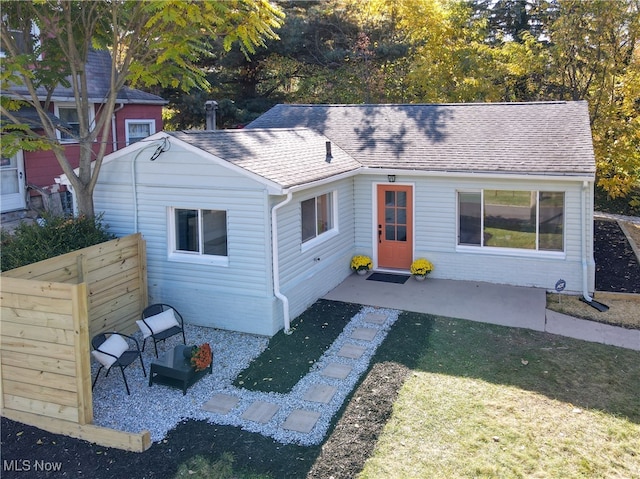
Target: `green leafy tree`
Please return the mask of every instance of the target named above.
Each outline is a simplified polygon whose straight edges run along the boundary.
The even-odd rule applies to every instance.
[[[638,102],[640,91],[638,86],[640,46],[640,2],[636,0],[591,0],[587,2],[576,0],[563,0],[558,2],[558,16],[550,28],[551,45],[550,50],[551,65],[548,75],[548,89],[554,99],[587,100],[589,104],[597,166],[598,185],[613,198],[625,196],[635,189],[640,188],[640,106]]]
[[[145,0],[79,1],[35,0],[29,1],[3,2],[1,41],[5,52],[1,80],[3,93],[13,86],[27,88],[28,94],[20,98],[2,97],[2,116],[10,119],[14,126],[7,128],[3,125],[3,149],[10,150],[44,147],[52,150],[75,190],[80,214],[94,217],[93,192],[101,169],[118,92],[126,85],[134,87],[171,87],[186,90],[209,87],[205,73],[198,67],[198,61],[209,54],[209,44],[212,39],[219,39],[224,50],[229,50],[236,42],[245,54],[251,54],[268,39],[277,39],[275,31],[282,23],[282,11],[266,0],[220,0],[216,1],[170,0],[161,1]],[[59,85],[72,86],[78,115],[79,133],[76,138],[80,148],[79,168],[77,175],[57,138],[57,130],[64,129],[48,115],[54,89]],[[91,48],[109,50],[112,58],[109,93],[102,101],[93,125],[90,118],[89,87],[84,66]],[[38,135],[16,113],[19,102],[35,108],[45,135]],[[32,23],[38,27],[39,38],[29,38]],[[34,47],[24,49],[25,41]]]

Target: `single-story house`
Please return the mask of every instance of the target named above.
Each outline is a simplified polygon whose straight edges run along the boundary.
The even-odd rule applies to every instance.
[[[424,257],[436,265],[432,277],[537,287],[552,290],[561,278],[566,284],[566,291],[588,293],[594,291],[593,228],[593,196],[595,165],[587,104],[583,102],[541,102],[533,103],[377,105],[278,105],[242,130],[161,132],[106,156],[94,197],[97,211],[104,211],[104,220],[117,236],[142,231],[147,243],[149,292],[152,301],[171,303],[193,324],[272,335],[351,274],[350,260],[355,253],[371,256],[375,270],[407,272],[413,259]]]

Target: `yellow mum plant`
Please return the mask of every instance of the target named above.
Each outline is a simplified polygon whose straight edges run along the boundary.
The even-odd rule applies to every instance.
[[[357,255],[352,258],[351,263],[351,268],[355,271],[364,270],[368,270],[372,268],[372,261],[370,257],[362,255]]]
[[[413,275],[421,276],[425,276],[429,274],[433,270],[434,266],[431,262],[424,258],[415,259],[411,265],[410,270]]]

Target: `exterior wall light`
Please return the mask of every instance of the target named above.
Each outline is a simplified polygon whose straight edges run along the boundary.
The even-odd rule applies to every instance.
[[[394,183],[396,179],[396,176],[394,175],[388,175],[388,180],[390,183]]]

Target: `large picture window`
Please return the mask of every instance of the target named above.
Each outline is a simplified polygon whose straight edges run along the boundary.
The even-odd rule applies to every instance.
[[[183,209],[174,208],[173,213],[174,235],[174,253],[179,253],[192,255],[227,256],[227,224],[226,211],[217,210]]]
[[[546,251],[564,251],[564,192],[555,192],[504,190],[483,190],[479,191],[458,193],[458,221],[459,235],[458,244],[484,247],[507,248]]]
[[[302,242],[307,242],[334,228],[333,213],[333,195],[330,193],[312,198],[301,202]]]

